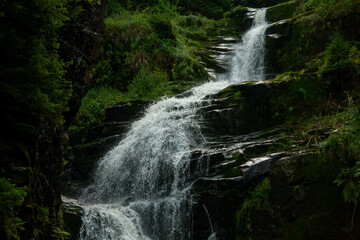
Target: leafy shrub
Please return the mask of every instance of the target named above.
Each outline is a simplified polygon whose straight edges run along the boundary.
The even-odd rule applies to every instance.
[[[355,202],[360,191],[360,139],[359,135],[360,131],[360,115],[359,109],[355,107],[350,100],[350,105],[343,117],[346,121],[340,132],[331,134],[322,144],[322,150],[325,160],[336,161],[341,162],[344,166],[336,180],[334,182],[337,186],[342,187],[342,194],[346,203],[351,203]]]
[[[205,39],[207,34],[207,29],[211,28],[215,24],[204,17],[194,16],[180,16],[176,4],[172,4],[168,1],[157,1],[156,5],[149,9],[146,9],[141,12],[123,12],[120,14],[113,14],[105,20],[106,28],[105,39],[102,49],[102,59],[96,67],[95,78],[97,86],[110,86],[122,90],[126,90],[130,84],[134,82],[139,75],[140,69],[146,69],[151,72],[160,69],[167,73],[167,82],[176,81],[194,81],[203,79],[208,76],[200,62],[200,58],[197,53],[202,46],[198,41],[192,39]],[[136,96],[146,96],[142,94]]]
[[[22,205],[23,202],[26,195],[26,187],[17,187],[13,184],[8,179],[0,178],[0,215],[1,213],[0,222],[0,226],[4,231],[8,239],[20,239],[18,232],[24,229],[23,226],[24,222],[16,216],[17,214],[16,208]]]
[[[82,103],[78,115],[78,120],[80,124],[87,124],[100,123],[103,119],[105,115],[105,108],[112,106],[116,103],[123,99],[123,96],[120,91],[112,88],[106,87],[100,87],[98,88],[94,88],[89,91],[86,96],[82,99]]]
[[[169,90],[169,85],[167,79],[168,77],[166,73],[158,70],[152,71],[145,69],[141,69],[138,74],[129,88],[129,93],[132,98],[139,99],[145,99],[147,100],[152,99],[156,99],[160,97]]]
[[[303,11],[315,10],[318,14],[325,18],[330,18],[335,19],[348,14],[352,12],[358,12],[360,11],[359,6],[360,6],[360,2],[357,0],[307,0],[306,2],[305,0],[302,7]]]
[[[250,236],[252,231],[251,220],[250,218],[252,213],[257,210],[264,208],[269,204],[268,200],[271,192],[271,183],[269,178],[264,178],[254,189],[249,191],[249,197],[244,200],[241,209],[236,212],[236,226],[239,232],[239,236]],[[246,239],[242,237],[238,239]]]
[[[344,41],[343,37],[341,35],[337,34],[327,47],[325,54],[325,57],[324,64],[321,69],[323,72],[326,71],[333,71],[345,69],[350,63],[349,58],[350,45],[349,42]]]
[[[360,43],[356,42],[349,42],[344,40],[340,34],[336,34],[332,41],[328,45],[326,49],[324,58],[324,62],[320,69],[320,71],[324,76],[331,89],[329,90],[333,90],[339,87],[344,90],[344,82],[356,81],[360,73],[359,69],[360,63]]]
[[[124,13],[126,11],[121,3],[117,0],[107,0],[107,15],[120,14]]]
[[[180,1],[180,6],[182,6],[185,11],[190,12],[196,12],[202,14],[202,15],[210,18],[217,19],[221,18],[225,12],[230,10],[232,6],[232,0],[211,0],[205,1],[197,0],[193,0],[191,1]]]
[[[236,7],[225,13],[224,14],[224,18],[231,18],[232,20],[232,24],[240,28],[243,27],[244,24],[247,18],[246,12],[247,14],[247,9],[244,7],[240,5]]]

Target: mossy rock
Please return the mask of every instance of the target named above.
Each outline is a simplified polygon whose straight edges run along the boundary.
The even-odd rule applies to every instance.
[[[106,108],[106,113],[105,122],[125,122],[133,120],[140,117],[147,106],[151,105],[154,101],[138,100],[134,100],[132,101],[126,101],[117,103],[116,105],[112,107]]]
[[[267,22],[273,23],[282,20],[287,19],[293,17],[293,15],[295,11],[295,6],[294,1],[290,1],[285,3],[284,3],[273,6],[268,8],[267,14],[266,16]]]
[[[75,240],[79,239],[79,234],[82,224],[82,218],[84,214],[84,207],[81,203],[74,199],[68,198],[64,196],[62,196],[62,206],[63,210],[64,226],[64,230],[69,233],[70,233],[70,237],[69,240]]]
[[[82,128],[70,129],[69,132],[69,145],[72,146],[82,145],[90,143],[94,141],[96,141],[102,138],[105,138],[117,135],[121,135],[125,133],[129,127],[129,123],[108,122],[106,123],[105,123],[86,128]]]
[[[266,129],[282,123],[285,119],[298,118],[298,117],[311,116],[314,111],[317,107],[324,99],[326,95],[324,83],[316,74],[297,74],[284,80],[280,79],[258,82],[245,82],[232,85],[213,96],[214,100],[212,105],[203,108],[202,112],[204,116],[203,132],[206,134],[224,135],[245,134]]]

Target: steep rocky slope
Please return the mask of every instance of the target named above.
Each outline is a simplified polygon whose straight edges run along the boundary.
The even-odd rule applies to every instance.
[[[319,65],[306,63],[307,59],[317,60],[318,55],[324,54],[329,35],[333,35],[332,24],[349,39],[358,40],[358,32],[349,27],[350,23],[359,26],[359,18],[355,16],[356,10],[344,15],[341,22],[333,19],[322,28],[304,33],[304,26],[315,13],[311,11],[303,13],[295,12],[305,1],[290,2],[269,8],[268,19],[274,23],[267,31],[267,48],[268,78],[275,78],[261,82],[246,82],[232,85],[216,94],[206,97],[212,99],[211,104],[203,106],[198,112],[203,134],[207,141],[207,149],[193,152],[190,172],[194,173],[199,161],[210,166],[205,176],[193,175],[192,199],[194,204],[192,210],[193,239],[206,239],[214,233],[220,239],[356,239],[360,233],[360,226],[356,224],[359,214],[356,210],[357,202],[349,204],[344,201],[342,190],[334,182],[348,163],[327,158],[325,147],[326,139],[342,131],[342,127],[354,117],[353,113],[347,115],[350,110],[358,114],[357,107],[350,104],[343,108],[343,103],[346,98],[343,91],[333,91],[326,75],[319,70]],[[102,125],[76,132],[70,138],[72,149],[68,155],[68,163],[65,168],[64,194],[73,197],[79,195],[79,188],[85,185],[96,165],[96,160],[118,142],[129,127],[130,121],[138,118],[149,102],[123,102],[107,110],[107,122]],[[344,90],[350,91],[354,87],[354,79],[345,79]],[[216,43],[209,52],[224,51],[218,38]],[[220,72],[227,68],[220,63],[208,67]],[[305,53],[299,50],[303,40],[307,42]],[[70,201],[67,214],[73,214]],[[290,70],[298,71],[278,75]],[[70,229],[75,235],[77,229]],[[314,25],[324,23],[314,21]],[[334,101],[337,107],[334,111]],[[295,52],[299,52],[298,59]]]

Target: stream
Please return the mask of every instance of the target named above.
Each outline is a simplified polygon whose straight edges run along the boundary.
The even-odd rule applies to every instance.
[[[207,148],[207,142],[201,131],[197,112],[200,107],[211,102],[206,96],[213,94],[236,82],[249,81],[263,81],[265,77],[264,69],[265,39],[265,33],[268,26],[266,19],[266,9],[254,9],[252,27],[242,36],[243,40],[228,47],[234,49],[231,54],[218,56],[218,60],[227,61],[229,66],[228,73],[215,75],[215,79],[193,88],[181,95],[163,99],[148,107],[143,117],[132,123],[131,127],[124,138],[111,150],[104,157],[100,159],[91,184],[85,188],[79,200],[84,204],[84,215],[82,219],[83,223],[80,231],[80,240],[183,240],[192,239],[192,198],[190,192],[194,180],[190,175],[205,176],[209,165],[205,161],[192,162],[191,153],[195,151]],[[208,239],[216,239],[216,233],[212,232]],[[210,216],[209,223],[212,229]],[[195,165],[195,170],[190,168]]]

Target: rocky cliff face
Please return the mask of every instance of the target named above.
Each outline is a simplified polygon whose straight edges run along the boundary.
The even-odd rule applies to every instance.
[[[194,204],[192,210],[193,239],[202,240],[216,234],[217,239],[342,239],[355,239],[360,233],[360,227],[354,223],[359,216],[358,211],[354,211],[354,206],[345,203],[341,195],[341,191],[333,182],[339,174],[343,163],[335,161],[325,161],[321,144],[331,133],[338,131],[339,124],[324,124],[314,115],[321,114],[318,107],[325,102],[328,95],[326,81],[317,73],[308,69],[299,73],[290,73],[260,83],[248,82],[232,85],[218,93],[207,97],[213,100],[210,104],[202,107],[198,112],[203,134],[207,140],[207,150],[198,150],[192,153],[193,160],[190,165],[190,170],[193,174],[198,161],[206,162],[209,168],[205,176],[193,175],[192,199]],[[99,158],[119,140],[128,127],[130,122],[140,116],[147,102],[124,102],[107,110],[107,122],[99,126],[73,133],[70,138],[72,149],[69,153],[64,183],[67,187],[65,194],[76,197],[80,187],[86,184]],[[271,63],[268,70],[268,77],[291,68],[284,64],[280,60],[289,49],[282,49],[286,46],[296,46],[298,30],[305,20],[293,19],[294,2],[269,9],[269,17],[274,24],[267,31],[267,61]],[[326,26],[324,31],[314,34],[321,39],[328,32]],[[70,219],[78,218],[73,211],[69,210]],[[78,229],[68,229],[76,234]],[[322,48],[318,48],[313,54],[317,54]],[[295,3],[301,4],[302,0]]]
[[[301,128],[301,124],[289,126],[276,119],[271,98],[288,97],[292,93],[286,88],[295,83],[291,80],[284,82],[244,83],[231,86],[215,96],[214,105],[204,109],[204,132],[211,146],[211,150],[203,154],[204,160],[210,159],[210,166],[208,175],[196,180],[193,188],[194,214],[194,239],[206,239],[211,233],[211,224],[219,239],[345,239],[358,234],[359,229],[354,229],[352,233],[343,232],[343,228],[349,227],[352,212],[351,207],[345,207],[340,191],[333,182],[340,170],[340,163],[323,161],[318,140],[325,139],[335,129],[327,128],[310,130],[311,135],[307,137],[300,136],[294,129]],[[235,93],[241,89],[243,98],[234,98],[235,94],[225,94],[230,92]],[[252,94],[263,87],[267,89],[267,94]],[[204,205],[208,211],[210,216],[209,218],[204,210]],[[228,99],[224,100],[223,96],[232,96]],[[298,99],[298,105],[305,103]],[[228,104],[217,104],[224,101]],[[327,220],[329,224],[322,224]],[[246,112],[241,111],[247,108]]]
[[[351,208],[345,208],[339,189],[333,183],[340,169],[337,163],[324,163],[321,159],[320,149],[316,139],[324,139],[335,129],[315,129],[310,139],[299,136],[290,125],[280,123],[290,114],[276,115],[277,109],[273,99],[294,97],[293,101],[301,105],[307,104],[300,94],[292,96],[291,86],[297,82],[298,86],[306,87],[306,76],[305,80],[271,81],[256,84],[252,82],[237,84],[231,86],[217,94],[209,97],[213,98],[213,103],[197,112],[202,119],[203,132],[208,140],[208,150],[193,153],[194,167],[198,161],[210,162],[207,176],[194,175],[195,183],[192,190],[193,205],[193,239],[208,239],[212,226],[219,239],[247,239],[251,237],[257,239],[331,239],[332,235],[339,239],[348,239],[349,234],[340,230],[350,224]],[[100,152],[104,153],[111,144],[102,144],[105,139],[114,138],[118,140],[126,128],[118,128],[130,123],[126,121],[136,118],[147,103],[127,102],[111,108],[107,112],[112,123],[106,123],[97,129],[103,129],[110,126],[115,126],[116,131],[109,131],[107,136],[92,128],[80,139],[85,139],[85,143],[73,147],[73,154],[67,166],[68,173],[72,173],[72,178],[66,178],[69,191],[64,194],[76,196],[76,184],[89,181],[89,172],[93,171]],[[72,221],[79,218],[71,210],[66,212]],[[134,113],[126,117],[121,114],[126,111]],[[326,226],[322,223],[327,219],[332,219]],[[204,208],[210,212],[208,216]],[[68,230],[77,233],[74,229]],[[94,145],[103,146],[99,148]]]

